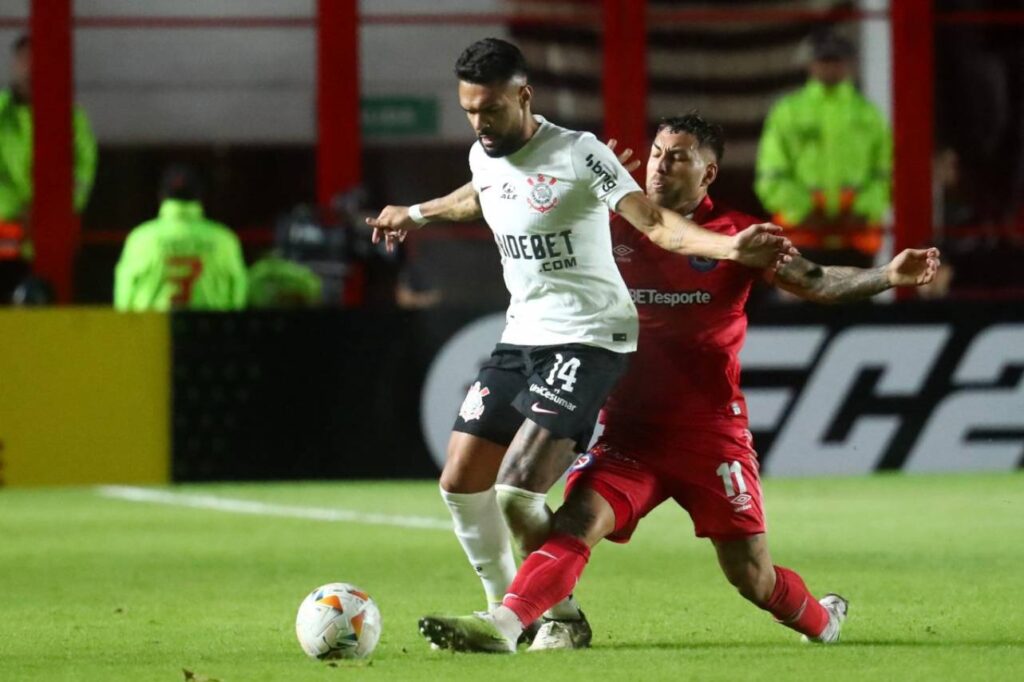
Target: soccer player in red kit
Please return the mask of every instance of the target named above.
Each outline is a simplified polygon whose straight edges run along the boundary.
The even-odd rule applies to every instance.
[[[675,255],[657,249],[645,237],[612,220],[614,254],[640,315],[639,350],[603,408],[604,433],[597,444],[571,467],[564,505],[555,513],[548,541],[526,558],[501,606],[484,615],[440,619],[450,648],[494,651],[497,639],[514,642],[524,627],[573,590],[589,558],[590,548],[604,538],[626,543],[641,518],[670,497],[692,516],[696,535],[713,541],[724,574],[742,596],[812,642],[836,643],[847,609],[847,600],[832,593],[817,601],[796,572],[774,564],[768,549],[757,458],[748,427],[746,403],[739,387],[739,356],[747,326],[744,306],[753,282],[761,277],[802,298],[823,303],[859,300],[896,286],[920,285],[931,281],[940,262],[937,249],[903,251],[887,265],[872,269],[821,266],[800,257],[770,273],[730,263]],[[707,229],[731,235],[758,221],[713,201],[706,191],[716,177],[724,149],[721,128],[693,114],[662,121],[647,166],[647,195],[656,203],[687,215]],[[586,647],[572,624],[546,619],[530,650]]]

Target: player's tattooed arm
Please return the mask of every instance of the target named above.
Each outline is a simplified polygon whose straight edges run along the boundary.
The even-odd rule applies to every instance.
[[[751,267],[768,268],[788,261],[796,252],[789,240],[781,235],[781,227],[769,224],[752,225],[736,235],[729,236],[708,230],[673,211],[658,206],[641,192],[632,192],[621,199],[615,210],[659,247],[684,255],[699,256],[723,260],[732,260]]]
[[[429,222],[437,220],[460,222],[478,220],[483,217],[478,193],[470,182],[443,197],[430,200],[413,206],[385,206],[376,218],[367,218],[366,223],[374,228],[372,241],[377,244],[383,237],[389,250],[393,249],[397,242],[403,241],[408,232],[419,229]]]
[[[446,196],[428,201],[419,205],[423,218],[431,221],[438,220],[457,222],[462,222],[482,219],[483,215],[478,193],[470,181]]]
[[[909,249],[900,253],[889,264],[874,268],[864,269],[851,267],[823,266],[801,257],[797,257],[777,270],[774,279],[777,286],[801,298],[820,303],[845,303],[865,299],[896,286],[917,286],[931,282],[940,263],[940,255],[936,248],[922,250]]]
[[[838,303],[855,301],[873,296],[891,287],[884,267],[865,269],[847,267],[823,266],[801,257],[798,257],[778,269],[774,279],[776,286],[804,299],[820,303]]]

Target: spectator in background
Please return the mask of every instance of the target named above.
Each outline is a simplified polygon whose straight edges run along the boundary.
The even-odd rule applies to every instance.
[[[323,306],[323,281],[309,266],[288,259],[276,252],[270,252],[251,266],[248,276],[248,304],[250,308],[274,309],[281,308],[311,308]]]
[[[825,264],[870,267],[881,244],[881,222],[889,206],[892,162],[892,137],[882,113],[858,92],[852,80],[854,51],[852,43],[830,29],[812,35],[812,58],[807,85],[781,99],[770,112],[761,137],[757,161],[755,191],[775,222],[794,231],[788,235],[807,257]]]
[[[987,23],[949,24],[937,27],[936,42],[943,47],[935,53],[935,112],[938,149],[949,148],[961,166],[958,186],[947,188],[953,190],[954,211],[938,217],[936,224],[946,227],[969,225],[980,229],[977,235],[989,243],[982,248],[994,252],[1008,247],[1019,252],[1020,247],[1001,243],[1000,232],[1014,232],[997,228],[1017,226],[1017,236],[1024,236],[1024,82],[1024,46],[1015,27],[994,21]],[[982,12],[994,4],[989,0],[944,0],[944,10],[951,12]],[[1024,0],[1003,0],[999,5],[1001,10],[1023,10]]]
[[[428,276],[424,273],[416,261],[410,259],[408,253],[403,253],[400,259],[400,267],[395,288],[395,303],[400,308],[408,310],[421,310],[435,307],[443,301],[443,295],[440,289],[433,287]]]
[[[13,291],[30,272],[34,252],[31,239],[32,233],[29,217],[33,192],[33,123],[31,107],[31,39],[23,34],[12,46],[12,74],[10,87],[0,91],[0,304],[9,302]],[[74,106],[72,113],[74,156],[74,209],[78,214],[85,208],[94,180],[97,158],[96,142],[85,113],[80,107]]]
[[[204,218],[199,180],[193,170],[184,166],[172,166],[165,171],[161,184],[159,217],[135,227],[128,237],[115,274],[115,308],[124,311],[166,310],[173,308],[212,310],[232,310],[245,308],[247,285],[245,265],[238,237],[228,227]]]

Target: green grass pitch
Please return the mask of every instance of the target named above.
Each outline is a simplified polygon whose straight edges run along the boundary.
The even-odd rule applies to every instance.
[[[810,647],[739,597],[721,577],[709,543],[692,538],[692,527],[684,512],[666,504],[644,521],[631,545],[598,547],[577,591],[596,632],[592,650],[508,656],[466,655],[431,651],[417,634],[416,618],[430,611],[467,612],[482,607],[482,592],[450,531],[229,513],[103,498],[94,490],[0,490],[0,680],[183,681],[183,669],[226,682],[310,680],[743,680],[961,680],[1024,679],[1024,474],[914,477],[887,475],[856,479],[768,480],[765,487],[774,561],[799,571],[816,594],[834,590],[851,599],[851,610],[840,646]],[[383,638],[372,660],[331,666],[305,658],[294,639],[293,620],[297,605],[312,587],[331,581],[355,582],[375,596],[384,617]],[[434,482],[179,486],[170,490],[304,507],[328,507],[446,519]]]

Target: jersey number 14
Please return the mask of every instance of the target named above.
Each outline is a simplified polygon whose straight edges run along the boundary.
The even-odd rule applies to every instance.
[[[576,374],[581,364],[580,358],[573,357],[566,361],[561,353],[555,353],[556,360],[546,380],[549,385],[554,385],[556,379],[563,380],[561,390],[571,392],[576,382]]]

